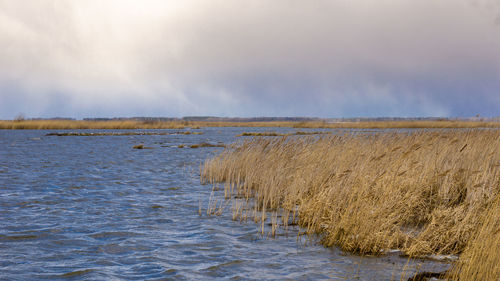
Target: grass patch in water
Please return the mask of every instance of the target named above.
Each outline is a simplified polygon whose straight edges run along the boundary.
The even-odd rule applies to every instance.
[[[195,148],[212,147],[225,147],[225,145],[223,144],[214,144],[203,142],[204,143],[195,144],[188,146],[191,148]]]
[[[134,144],[133,149],[154,149],[154,147],[149,147],[142,145],[144,144],[138,144],[140,145],[135,145]]]
[[[10,241],[23,240],[27,240],[36,239],[40,237],[36,235],[32,235],[26,234],[28,235],[0,235],[0,242],[1,240]]]
[[[202,132],[178,131],[180,132],[67,132],[47,133],[46,136],[124,136],[145,135],[143,136],[150,135],[189,135],[191,134],[200,135],[204,133]]]
[[[248,215],[242,206],[250,198],[254,199],[254,220],[264,225],[266,210],[274,214],[273,224],[286,226],[291,222],[297,222],[310,235],[319,234],[325,246],[337,246],[344,250],[364,255],[379,255],[394,248],[411,257],[428,257],[432,255],[461,255],[453,272],[453,279],[470,280],[462,275],[470,271],[476,280],[499,280],[500,242],[500,202],[500,130],[467,130],[401,133],[352,134],[294,138],[262,138],[250,140],[225,150],[216,157],[205,161],[201,173],[202,182],[209,183],[225,182],[224,189],[226,199],[235,196],[246,199],[234,202],[233,219]]]
[[[332,132],[319,131],[315,132],[311,132],[297,131],[297,132],[290,133],[286,133],[266,132],[244,132],[240,134],[236,135],[236,137],[249,136],[284,136],[303,135],[316,135],[331,134]]]
[[[243,132],[243,133],[236,135],[236,137],[247,136],[285,136],[286,134],[279,133],[273,132]]]
[[[90,273],[94,271],[93,269],[87,269],[83,270],[78,270],[71,272],[65,273],[60,275],[60,277],[65,278],[69,278],[76,277]]]

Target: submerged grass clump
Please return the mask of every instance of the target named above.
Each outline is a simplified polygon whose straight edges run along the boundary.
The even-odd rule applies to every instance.
[[[500,259],[500,226],[500,141],[500,130],[424,131],[409,133],[387,133],[353,134],[292,138],[256,138],[227,149],[218,156],[205,162],[201,173],[202,181],[210,183],[226,182],[225,186],[226,198],[254,199],[254,220],[264,224],[265,211],[279,212],[282,225],[297,223],[310,234],[319,234],[325,246],[337,246],[344,250],[361,254],[381,254],[388,250],[397,249],[412,257],[423,257],[431,255],[462,255],[453,272],[455,277],[472,270],[476,280],[498,280],[500,276],[497,263]],[[242,207],[233,208],[233,218],[244,216]],[[460,277],[462,281],[470,278]],[[272,224],[278,224],[277,218]]]
[[[189,135],[193,134],[196,135],[200,135],[204,133],[202,132],[179,131],[177,132],[58,132],[48,133],[44,136],[128,136],[139,135],[143,136],[150,135]]]
[[[243,133],[236,135],[236,137],[247,136],[284,136],[287,134],[283,134],[274,132],[243,132]]]
[[[210,143],[202,142],[202,143],[190,145],[189,147],[191,148],[195,148],[210,147],[225,147],[225,145],[221,143],[214,144]],[[183,144],[182,147],[178,146],[179,148],[183,148],[184,146]]]
[[[303,135],[315,135],[326,134],[330,134],[333,132],[323,131],[315,131],[311,132],[297,131],[298,132],[286,133],[266,132],[244,132],[240,134],[236,135],[236,137],[249,136],[284,136]]]

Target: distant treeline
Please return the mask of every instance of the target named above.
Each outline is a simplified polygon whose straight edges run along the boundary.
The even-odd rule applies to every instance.
[[[192,121],[215,122],[301,122],[320,121],[325,119],[306,117],[246,117],[248,118],[240,117],[223,117],[201,116],[188,116],[181,119],[187,121]]]
[[[193,121],[208,122],[328,122],[366,122],[389,121],[483,121],[496,122],[500,121],[500,117],[482,117],[478,116],[474,117],[447,118],[445,117],[374,117],[376,118],[368,117],[340,118],[327,118],[305,117],[227,117],[205,116],[187,116],[182,118],[172,117],[119,117],[105,118],[101,117],[93,118],[83,118],[82,121],[130,121],[153,122]],[[62,117],[56,117],[52,118],[23,118],[23,120],[78,120],[74,118]]]

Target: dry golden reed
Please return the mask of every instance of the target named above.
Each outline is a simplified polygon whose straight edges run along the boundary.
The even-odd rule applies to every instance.
[[[466,121],[445,120],[439,121],[371,121],[349,122],[335,122],[313,121],[308,122],[276,121],[252,122],[212,121],[146,121],[124,120],[96,121],[66,120],[0,120],[0,129],[179,129],[189,127],[195,129],[202,127],[283,127],[306,128],[358,128],[362,129],[407,128],[500,128],[500,122]]]
[[[280,127],[303,128],[348,129],[375,129],[398,128],[500,128],[500,122],[496,121],[473,121],[451,120],[407,120],[403,121],[369,121],[347,122],[305,121],[307,122],[297,121],[272,121],[250,122],[213,121],[190,121],[190,123],[200,127]]]
[[[492,280],[499,280],[498,269],[500,207],[498,198],[500,193],[500,130],[492,129],[426,130],[409,133],[355,133],[310,137],[253,138],[226,150],[216,157],[205,161],[201,175],[202,181],[210,183],[225,182],[226,198],[254,199],[254,219],[264,225],[265,211],[280,212],[281,226],[296,222],[311,234],[319,234],[325,246],[338,246],[344,250],[361,254],[380,254],[391,249],[398,249],[412,257],[433,255],[458,255],[465,251],[465,259],[461,259],[455,273],[455,277],[468,268],[477,269],[476,262],[482,263],[495,257],[495,262],[484,266],[478,271],[486,270],[495,276]],[[247,216],[239,206],[233,217]],[[484,245],[476,242],[485,240]],[[473,280],[466,277],[459,280]],[[494,273],[488,266],[495,268]]]
[[[468,245],[464,252],[463,252],[459,261],[448,275],[448,278],[455,280],[500,280],[500,197],[499,195],[487,211],[482,214],[481,220],[474,238]]]
[[[134,121],[130,120],[124,121],[91,121],[69,120],[23,120],[21,121],[0,121],[0,129],[20,129],[43,130],[57,130],[70,129],[74,130],[79,129],[181,129],[188,127],[186,123],[171,121],[173,122],[161,122],[139,121]]]
[[[371,129],[400,128],[500,128],[500,122],[490,121],[472,121],[450,120],[405,120],[403,121],[370,121],[348,122],[295,122],[292,126],[296,128],[348,128]]]

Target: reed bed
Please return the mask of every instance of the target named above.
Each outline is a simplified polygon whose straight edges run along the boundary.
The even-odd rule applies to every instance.
[[[309,121],[305,122],[295,121],[278,121],[256,122],[219,122],[193,121],[192,123],[200,127],[280,127],[303,128],[314,128],[337,129],[379,129],[402,128],[487,128],[500,128],[500,122],[494,121],[473,121],[451,120],[435,120],[431,121],[411,120],[406,120],[404,121],[370,121],[348,122]]]
[[[0,129],[19,129],[42,130],[58,130],[69,129],[73,130],[80,129],[182,129],[187,128],[189,124],[178,122],[160,122],[138,121],[91,121],[69,120],[24,120],[22,121],[0,121]]]
[[[0,129],[29,129],[33,130],[42,129],[51,129],[55,130],[70,129],[182,129],[187,128],[198,129],[201,127],[292,127],[298,122],[219,122],[197,121],[149,121],[120,120],[100,121],[63,120],[17,120],[13,121],[9,120],[0,120]]]
[[[99,121],[63,120],[0,120],[0,129],[106,129],[181,129],[189,127],[193,129],[203,127],[281,127],[304,128],[327,128],[331,129],[340,128],[378,129],[397,128],[500,128],[500,122],[466,121],[442,120],[444,121],[371,121],[349,122],[332,122],[320,121],[302,122],[280,121],[254,122],[211,121],[185,121],[181,120],[175,121],[145,121],[123,120]]]
[[[409,133],[349,133],[342,135],[266,138],[256,138],[239,143],[223,151],[220,155],[205,161],[201,173],[202,182],[216,184],[223,181],[225,196],[234,200],[233,219],[246,218],[248,213],[243,206],[252,200],[254,221],[262,223],[262,229],[267,216],[275,217],[272,224],[281,227],[297,222],[309,235],[318,235],[325,246],[337,246],[344,250],[361,254],[379,255],[387,251],[396,249],[411,257],[425,257],[440,255],[461,255],[449,278],[464,280],[500,280],[498,266],[500,258],[500,130],[488,129],[421,131]]]
[[[468,245],[464,252],[462,253],[461,258],[457,264],[449,274],[449,278],[455,280],[500,280],[500,196],[497,196],[495,201],[481,217],[481,224],[479,224],[474,239]]]
[[[298,128],[326,128],[367,129],[412,128],[489,128],[500,128],[500,122],[489,121],[471,121],[449,120],[424,121],[416,120],[409,120],[407,121],[370,121],[348,122],[295,122],[291,127]]]

